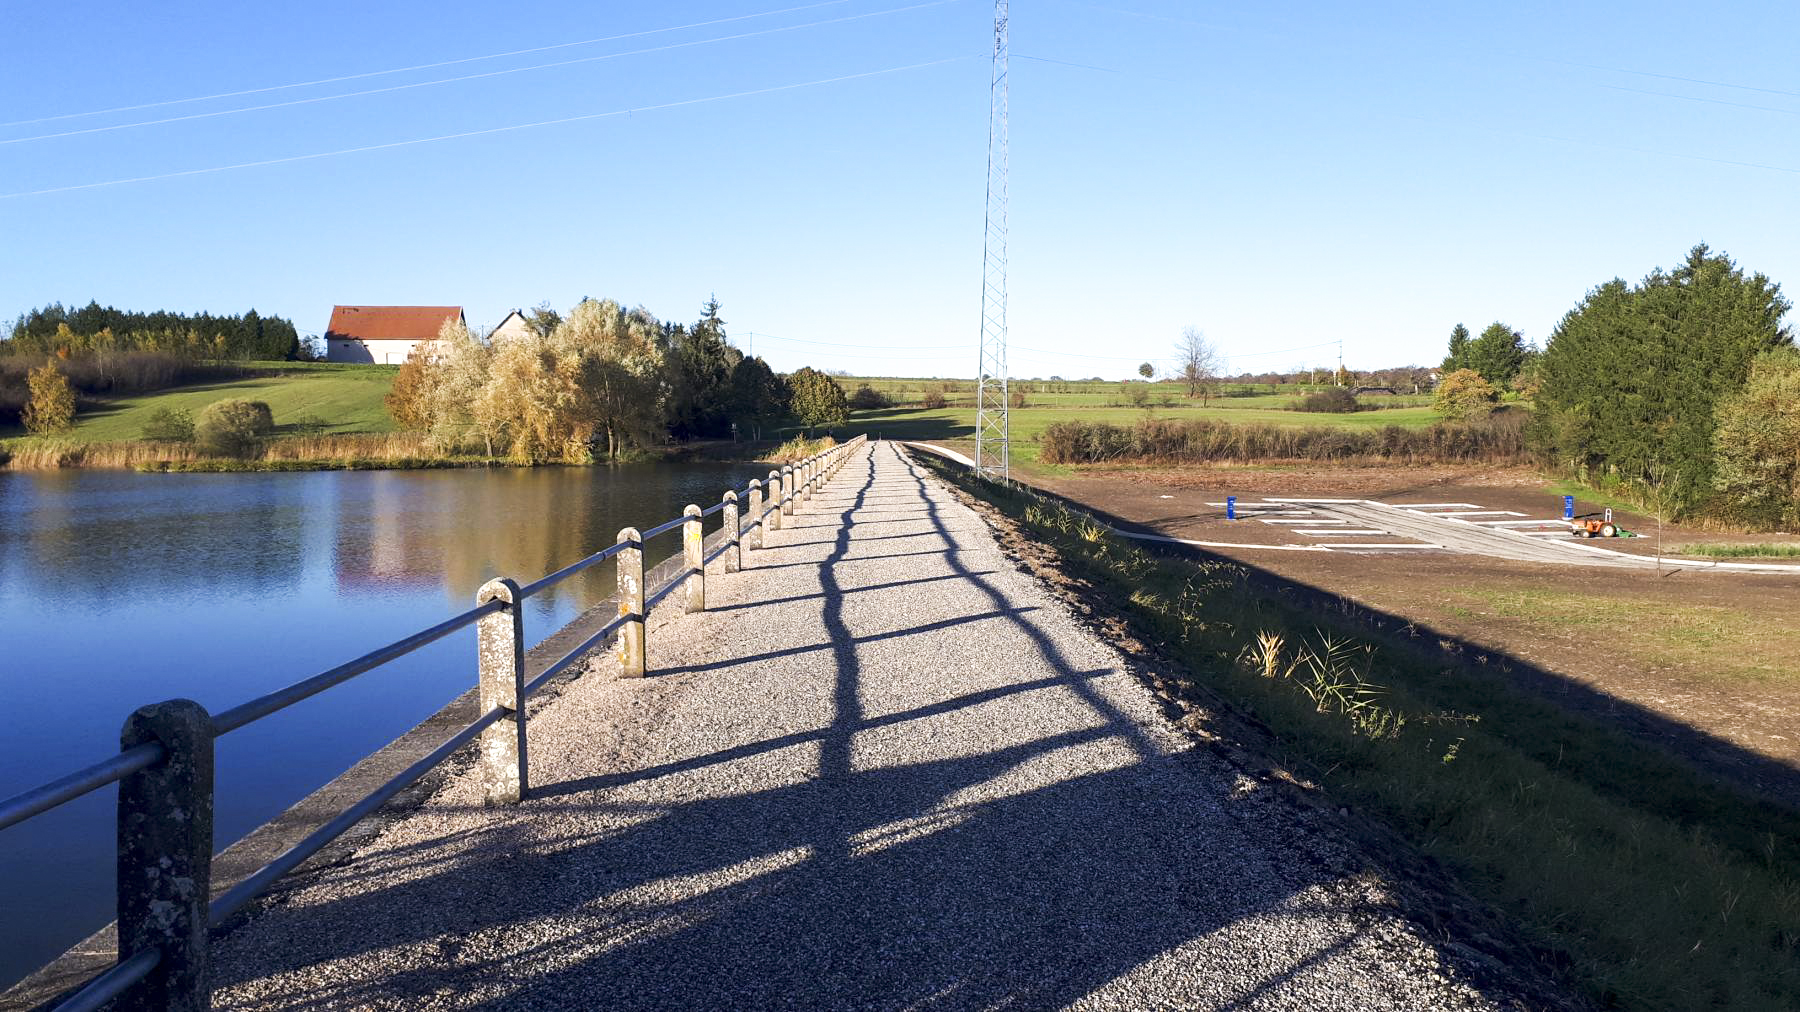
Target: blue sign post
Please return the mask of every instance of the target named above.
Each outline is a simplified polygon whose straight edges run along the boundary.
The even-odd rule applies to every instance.
[[[1227,519],[1235,519],[1235,506],[1236,496],[1228,496],[1227,501]]]
[[[1572,520],[1574,516],[1574,507],[1575,497],[1571,495],[1565,495],[1563,498],[1563,516],[1565,520]]]

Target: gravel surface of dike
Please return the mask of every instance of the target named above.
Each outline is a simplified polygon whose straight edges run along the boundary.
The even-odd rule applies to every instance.
[[[350,862],[309,873],[265,903],[214,948],[217,1009],[953,1008],[1466,1009],[1510,1006],[1483,996],[1389,900],[1358,854],[1319,818],[1188,741],[1116,653],[1003,553],[983,521],[888,443],[863,449],[734,575],[711,570],[704,615],[663,608],[649,622],[649,678],[622,681],[607,654],[529,722],[532,795],[517,808],[484,808],[476,772],[459,773],[425,804],[364,844]]]

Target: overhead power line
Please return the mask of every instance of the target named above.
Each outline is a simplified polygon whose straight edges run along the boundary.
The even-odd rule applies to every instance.
[[[79,112],[54,115],[1,123],[0,127],[10,127],[228,98],[349,81],[557,50],[725,24],[843,4],[851,0],[824,0],[811,4],[661,28],[415,65],[331,77],[307,81]]]
[[[589,114],[334,150],[142,176],[0,194],[0,199],[10,199],[201,175],[355,154],[609,118],[814,87],[892,74],[962,61],[972,57],[962,56],[810,81]]]
[[[770,35],[900,13],[957,2],[957,0],[928,0],[908,6],[719,37],[553,62],[329,95],[310,97],[223,110],[219,110],[0,140],[0,145],[14,144],[211,118],[388,93],[603,61]]]

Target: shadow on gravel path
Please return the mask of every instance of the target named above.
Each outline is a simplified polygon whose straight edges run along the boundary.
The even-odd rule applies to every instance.
[[[813,511],[747,572],[764,596],[679,622],[765,622],[769,640],[753,645],[708,637],[657,678],[603,691],[670,713],[619,719],[631,756],[574,756],[519,809],[482,809],[458,782],[341,868],[324,870],[220,943],[218,1007],[597,1008],[985,1007],[1428,1008],[1494,1007],[1466,985],[1446,980],[1437,953],[1356,880],[1356,860],[1305,815],[1269,792],[1238,789],[1229,767],[1173,734],[1146,691],[1024,575],[1011,571],[980,522],[933,485],[890,447],[877,445],[812,502]],[[910,522],[932,551],[862,554],[865,505],[879,497],[920,507]],[[670,741],[669,727],[726,727],[720,741]],[[577,701],[562,700],[532,726],[580,717]]]

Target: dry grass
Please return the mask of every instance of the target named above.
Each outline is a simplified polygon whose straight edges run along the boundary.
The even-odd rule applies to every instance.
[[[42,470],[77,467],[152,470],[249,470],[306,465],[329,467],[388,465],[415,467],[483,463],[483,458],[446,455],[432,446],[423,433],[402,432],[288,437],[266,441],[255,454],[244,458],[209,457],[191,443],[137,441],[96,443],[50,440],[19,441],[0,453],[0,466],[13,470]]]

